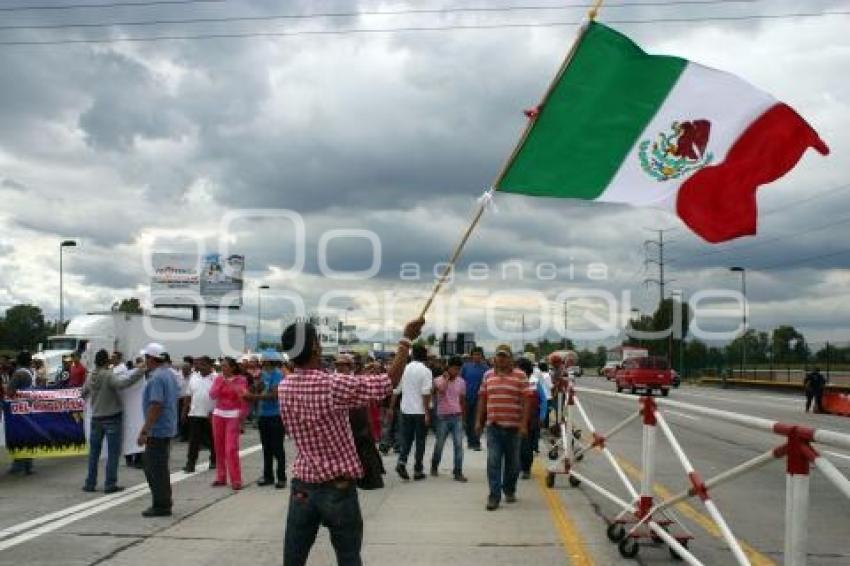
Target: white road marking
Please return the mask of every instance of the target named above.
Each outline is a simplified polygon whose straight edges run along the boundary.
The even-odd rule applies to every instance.
[[[850,460],[850,455],[840,453],[831,451],[821,451],[825,454],[836,457],[845,459]]]
[[[0,551],[13,547],[63,527],[77,521],[141,497],[149,493],[148,483],[141,483],[131,487],[120,493],[107,495],[94,500],[66,508],[0,531],[0,538],[4,538],[25,530],[30,531],[0,541]],[[186,473],[182,471],[172,473],[170,477],[171,483],[175,484],[208,470],[209,463],[196,466],[196,471],[192,473]],[[244,457],[260,450],[263,447],[259,444],[244,449],[239,452],[240,457]]]
[[[676,411],[668,409],[666,409],[662,412],[669,414],[675,415],[684,418],[696,421],[700,420],[700,417],[698,417],[690,415]]]

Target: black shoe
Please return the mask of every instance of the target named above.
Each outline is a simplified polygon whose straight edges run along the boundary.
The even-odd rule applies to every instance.
[[[216,464],[213,462],[212,464],[211,462],[208,469],[211,470],[215,470],[216,468]]]
[[[173,515],[171,509],[160,509],[151,507],[142,512],[142,517],[164,517]]]
[[[438,477],[439,475],[438,468],[436,467],[432,467],[430,471],[430,475],[433,477]]]
[[[278,481],[274,484],[276,489],[285,489],[287,486],[287,481],[284,477],[284,479]]]
[[[260,486],[267,486],[276,483],[271,479],[264,478],[257,481],[257,485]]]
[[[525,471],[521,473],[521,478],[525,480],[530,479],[530,472],[525,472]]]
[[[486,510],[491,511],[498,509],[499,505],[499,501],[497,498],[493,497],[489,497],[486,506]]]
[[[93,486],[83,486],[82,489],[82,491],[90,493],[96,492],[96,488]]]
[[[455,473],[453,477],[454,481],[460,482],[465,484],[468,480],[463,474],[458,472],[459,473]]]
[[[419,472],[414,472],[413,479],[414,481],[418,481],[423,480],[427,477],[422,471],[417,471]]]
[[[482,450],[481,446],[473,446],[471,449],[474,451],[482,451]]]
[[[404,480],[409,482],[410,478],[407,471],[405,466],[399,463],[396,467],[396,470],[397,474]]]
[[[116,485],[114,486],[107,487],[103,490],[105,494],[110,494],[124,491],[126,487]]]
[[[505,494],[505,499],[506,503],[516,503],[517,499],[515,494],[511,493],[509,494]]]
[[[194,473],[195,471],[195,466],[193,465],[188,465],[188,464],[182,468],[182,471],[186,473]]]

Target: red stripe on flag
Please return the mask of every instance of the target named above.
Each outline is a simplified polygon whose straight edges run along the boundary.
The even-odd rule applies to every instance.
[[[696,233],[709,242],[718,243],[742,236],[755,234],[757,230],[757,211],[756,192],[760,185],[769,183],[783,176],[796,165],[804,152],[811,146],[823,155],[829,154],[829,149],[810,125],[786,104],[777,104],[768,110],[749,126],[733,145],[722,163],[701,169],[683,184],[677,196],[677,214]]]

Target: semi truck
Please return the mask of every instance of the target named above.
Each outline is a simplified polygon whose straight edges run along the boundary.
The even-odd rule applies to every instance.
[[[246,326],[204,320],[200,321],[168,316],[111,312],[95,312],[75,317],[70,321],[64,334],[50,337],[36,357],[43,359],[47,368],[49,382],[53,382],[61,373],[63,359],[70,355],[79,354],[88,368],[94,368],[94,353],[101,349],[121,352],[126,360],[133,360],[148,342],[157,342],[163,344],[173,360],[178,361],[187,355],[232,356],[237,356],[245,352]]]

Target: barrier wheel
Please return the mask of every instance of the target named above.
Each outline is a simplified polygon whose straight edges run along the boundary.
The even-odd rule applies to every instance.
[[[682,560],[682,558],[674,548],[670,547],[669,548],[669,552],[672,559],[677,560]],[[678,541],[683,547],[687,548],[688,544],[688,540],[687,539],[683,539]]]
[[[614,543],[618,543],[624,539],[626,534],[625,528],[621,524],[617,523],[613,523],[606,529],[606,534],[610,541]]]
[[[575,439],[578,440],[580,439],[582,435],[582,431],[579,429],[574,429],[572,434]]]
[[[575,488],[579,486],[581,484],[581,480],[578,479],[571,475],[569,477],[569,482],[571,486]]]
[[[583,453],[576,456],[576,461],[579,462],[583,460],[584,459],[584,455]]]
[[[555,480],[555,474],[552,472],[548,472],[546,476],[546,480],[545,481],[546,487],[551,489],[554,488]]]
[[[618,545],[618,549],[621,555],[625,558],[631,559],[636,557],[639,551],[639,545],[635,539],[631,538],[623,538]]]
[[[554,447],[549,451],[548,456],[550,460],[557,460],[559,456],[559,452],[557,448],[555,447]]]

